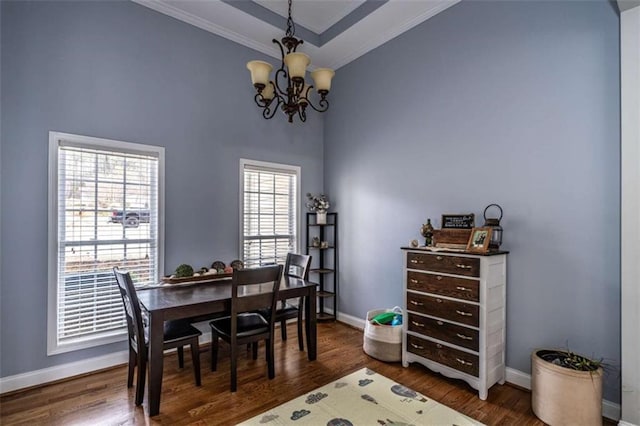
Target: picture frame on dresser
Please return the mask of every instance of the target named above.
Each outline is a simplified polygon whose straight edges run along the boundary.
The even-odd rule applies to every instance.
[[[489,246],[491,238],[491,234],[492,230],[490,227],[475,227],[472,231],[467,244],[466,251],[474,253],[485,253],[489,250]]]

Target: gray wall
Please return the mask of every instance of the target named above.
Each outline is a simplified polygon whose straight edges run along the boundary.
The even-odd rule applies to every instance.
[[[2,2],[1,34],[2,128],[1,235],[0,342],[1,348],[0,377],[4,377],[123,349],[124,343],[50,357],[46,357],[47,275],[47,170],[48,134],[51,130],[163,146],[166,150],[166,272],[186,261],[199,266],[220,258],[226,262],[238,257],[238,170],[240,157],[302,166],[302,193],[319,191],[322,186],[323,126],[321,114],[310,114],[307,123],[290,125],[280,116],[266,122],[253,102],[253,90],[245,63],[252,59],[267,59],[261,54],[130,2]]]
[[[620,332],[620,206],[619,18],[612,5],[606,2],[462,2],[339,70],[332,92],[332,106],[325,121],[325,189],[341,216],[340,310],[361,319],[369,309],[402,304],[401,247],[419,236],[419,226],[430,217],[439,226],[441,213],[475,213],[480,226],[485,205],[496,202],[504,208],[504,248],[511,251],[508,261],[507,366],[529,373],[531,350],[540,347],[563,347],[604,359],[610,366],[605,385],[605,399],[619,402]]]

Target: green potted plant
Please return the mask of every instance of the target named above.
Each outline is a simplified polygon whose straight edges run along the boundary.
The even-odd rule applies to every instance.
[[[532,409],[535,415],[547,424],[556,425],[598,425],[602,423],[602,378],[603,374],[602,361],[589,358],[572,352],[568,350],[559,350],[539,349],[532,352],[532,370],[531,379],[532,401]]]

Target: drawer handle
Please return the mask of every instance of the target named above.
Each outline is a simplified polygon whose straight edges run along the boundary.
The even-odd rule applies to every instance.
[[[473,337],[468,336],[458,333],[456,333],[456,336],[464,340],[473,340]]]
[[[456,286],[456,289],[462,291],[466,291],[471,292],[472,290],[471,288],[467,288],[462,286]]]
[[[419,261],[415,259],[411,259],[410,262],[413,264],[421,264],[425,263],[423,261]]]
[[[436,260],[440,261],[444,259],[444,257],[442,256],[436,256]]]
[[[456,267],[462,269],[471,269],[472,267],[473,266],[461,264],[456,264]]]
[[[424,327],[424,324],[417,322],[412,320],[411,323],[416,326],[419,327]]]
[[[444,325],[445,324],[441,321],[437,321],[436,324],[440,326]]]
[[[474,365],[470,362],[468,362],[459,358],[455,358],[457,362],[463,365],[467,366],[471,366]]]
[[[442,349],[443,347],[441,344],[437,343],[436,346],[438,349]]]
[[[456,310],[456,313],[462,316],[466,316],[470,317],[474,315],[471,313],[458,310]]]
[[[441,279],[442,281],[443,277],[438,275],[436,278],[436,280],[440,281]]]
[[[411,346],[415,349],[424,349],[424,347],[419,345],[413,344],[415,343],[410,343]]]
[[[410,304],[417,306],[423,306],[423,303],[412,300],[410,300]]]
[[[414,279],[410,279],[410,282],[414,284],[417,284],[418,282],[418,280]]]
[[[444,301],[442,299],[438,298],[436,298],[436,302],[438,303],[442,303]]]

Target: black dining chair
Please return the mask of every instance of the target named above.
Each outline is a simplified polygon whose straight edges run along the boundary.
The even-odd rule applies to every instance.
[[[129,356],[127,385],[130,389],[133,385],[133,376],[136,365],[138,369],[137,376],[135,404],[140,406],[143,402],[148,353],[148,339],[147,318],[143,316],[132,279],[129,273],[120,270],[114,266],[113,271],[120,291],[125,309],[129,339]],[[200,352],[198,338],[202,333],[186,321],[176,320],[174,321],[166,321],[164,325],[164,350],[176,348],[178,352],[179,367],[184,368],[184,357],[183,346],[190,345],[196,387],[201,385],[200,362],[199,356]]]
[[[237,368],[238,346],[243,345],[253,344],[253,359],[257,358],[258,343],[264,339],[266,343],[266,358],[268,366],[268,376],[270,380],[275,377],[274,354],[274,332],[275,316],[271,314],[266,317],[256,312],[260,309],[268,309],[269,315],[275,311],[282,271],[282,265],[275,265],[266,267],[251,269],[234,270],[232,280],[231,316],[216,319],[210,322],[211,330],[211,371],[216,371],[218,354],[219,338],[225,341],[230,345],[231,364],[231,377],[230,390],[234,393],[237,389]]]
[[[280,307],[276,308],[275,322],[280,323],[282,340],[287,340],[287,332],[286,321],[290,319],[297,319],[298,344],[300,351],[304,350],[303,328],[302,324],[304,305],[304,298],[300,296],[297,307],[291,304],[286,301],[282,301]],[[284,274],[292,277],[301,278],[307,280],[308,278],[312,256],[292,253],[288,253],[284,269]]]

